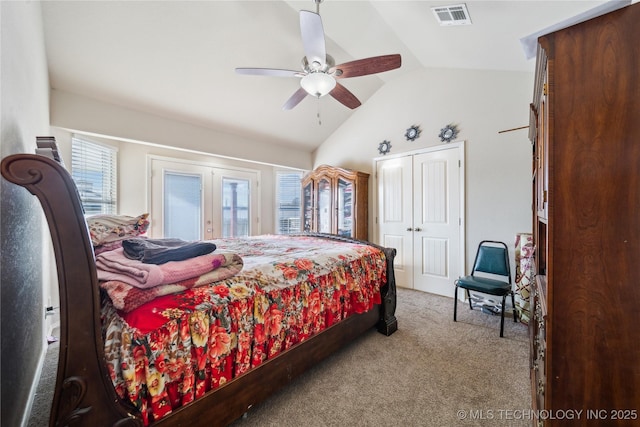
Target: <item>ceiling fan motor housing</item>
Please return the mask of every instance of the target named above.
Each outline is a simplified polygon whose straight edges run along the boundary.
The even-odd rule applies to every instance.
[[[316,61],[310,63],[305,55],[301,60],[302,64],[302,68],[306,73],[321,72],[328,73],[331,68],[335,66],[335,62],[334,58],[330,55],[326,54],[325,64],[321,64]]]

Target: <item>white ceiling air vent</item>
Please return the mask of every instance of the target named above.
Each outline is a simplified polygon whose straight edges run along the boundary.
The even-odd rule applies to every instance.
[[[431,7],[433,12],[441,26],[464,25],[469,25],[472,23],[467,9],[466,4],[456,4],[458,5],[443,6]]]

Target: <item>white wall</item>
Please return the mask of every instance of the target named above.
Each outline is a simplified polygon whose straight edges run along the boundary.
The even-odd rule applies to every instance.
[[[57,287],[55,272],[52,268],[52,246],[42,209],[36,198],[25,189],[0,178],[0,263],[1,367],[1,396],[0,425],[15,426],[25,425],[33,400],[46,345],[45,334],[44,306],[51,297],[51,287]],[[0,1],[1,63],[0,75],[1,113],[0,157],[21,153],[35,153],[35,137],[49,133],[49,87],[40,2],[14,2]]]
[[[102,136],[118,140],[143,142],[157,144],[169,147],[176,147],[233,158],[303,169],[311,169],[311,154],[304,150],[299,150],[259,140],[253,140],[168,118],[145,113],[78,95],[53,89],[51,93],[51,125],[64,129]]]
[[[275,228],[275,171],[282,168],[274,166],[252,162],[247,162],[209,155],[202,153],[196,153],[139,143],[125,142],[104,138],[89,136],[93,140],[118,147],[118,210],[120,214],[135,216],[145,212],[150,212],[149,199],[149,173],[147,160],[149,156],[157,156],[192,161],[196,163],[204,163],[214,166],[222,166],[256,170],[260,172],[260,181],[259,186],[261,207],[260,212],[260,234],[274,233]],[[61,148],[63,158],[69,167],[71,159],[71,133],[65,129],[53,128],[53,134]]]
[[[467,272],[471,266],[478,242],[484,239],[502,240],[509,245],[513,261],[513,250],[516,232],[531,232],[531,147],[527,129],[498,134],[499,131],[528,125],[530,104],[533,92],[533,73],[445,69],[424,69],[404,75],[386,84],[325,142],[314,152],[314,167],[326,163],[372,173],[374,158],[379,157],[378,144],[384,140],[392,142],[391,155],[442,144],[438,137],[441,128],[450,123],[458,126],[459,134],[456,140],[466,140],[466,222]],[[419,138],[412,142],[406,141],[404,134],[411,125],[419,125],[422,131]],[[375,206],[370,206],[370,236],[375,225]],[[374,180],[370,179],[370,200],[373,200]]]
[[[214,165],[224,165],[259,170],[261,178],[260,189],[261,211],[260,217],[261,233],[274,233],[274,189],[275,169],[288,168],[303,170],[311,169],[311,153],[262,141],[252,140],[179,121],[153,115],[58,90],[51,90],[51,121],[57,141],[62,147],[65,161],[70,164],[70,144],[71,132],[76,132],[90,136],[119,147],[118,162],[119,183],[118,194],[118,211],[122,214],[134,215],[151,210],[148,204],[147,155],[154,155],[204,162]]]

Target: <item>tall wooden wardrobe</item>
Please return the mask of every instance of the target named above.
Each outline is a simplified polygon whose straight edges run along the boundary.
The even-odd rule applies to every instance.
[[[624,8],[539,38],[539,43],[530,133],[534,146],[533,179],[533,227],[536,250],[535,256],[534,317],[531,323],[531,377],[534,409],[547,411],[533,425],[553,426],[560,425],[627,426],[640,425],[640,3]],[[572,411],[573,419],[561,419],[563,411]]]

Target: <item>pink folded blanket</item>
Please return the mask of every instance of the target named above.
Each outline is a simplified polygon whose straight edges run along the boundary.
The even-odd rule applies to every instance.
[[[126,312],[128,312],[144,304],[162,296],[183,292],[192,288],[207,285],[228,279],[239,273],[242,269],[244,264],[242,258],[238,255],[234,253],[216,252],[216,256],[222,263],[216,268],[201,275],[183,280],[144,289],[130,285],[122,281],[116,280],[100,281],[100,287],[106,291],[116,309]]]
[[[102,253],[96,256],[98,279],[102,281],[119,281],[141,289],[146,289],[165,284],[170,284],[197,277],[214,270],[225,264],[226,260],[224,253],[213,253],[199,256],[180,261],[171,261],[160,265],[144,263],[138,260],[133,260],[126,257],[122,248]]]

